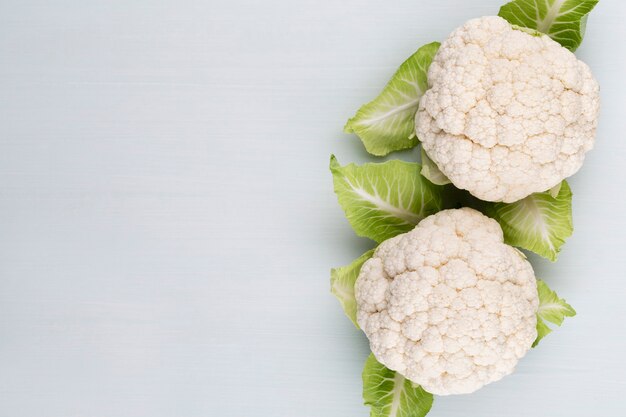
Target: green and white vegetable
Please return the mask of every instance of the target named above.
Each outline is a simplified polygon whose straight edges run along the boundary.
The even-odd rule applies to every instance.
[[[531,266],[519,247],[554,261],[573,230],[571,188],[564,179],[579,170],[586,152],[593,146],[599,106],[599,88],[588,67],[572,54],[582,41],[589,12],[596,6],[598,0],[515,0],[502,6],[499,15],[470,20],[443,42],[425,45],[403,63],[377,98],[360,108],[344,127],[346,132],[358,134],[368,152],[378,157],[421,144],[421,163],[398,161],[341,166],[333,155],[330,164],[336,195],[355,233],[379,244],[348,265],[331,270],[331,290],[354,325],[367,335],[372,352],[363,370],[363,397],[372,417],[423,417],[430,411],[434,395],[470,393],[512,372],[518,361],[556,327],[577,312],[535,275]]]
[[[379,362],[400,373],[432,394],[445,395],[470,393],[511,373],[518,362],[531,347],[537,336],[537,310],[539,303],[536,280],[531,265],[519,251],[504,243],[502,231],[497,222],[470,208],[443,210],[421,221],[413,230],[383,242],[361,268],[355,287],[358,323],[370,341],[370,347]]]
[[[428,156],[457,188],[465,189],[478,198],[487,201],[513,203],[533,193],[546,191],[575,173],[582,166],[586,152],[593,147],[599,109],[599,88],[588,66],[548,36],[535,36],[515,28],[502,18],[491,16],[471,20],[455,30],[442,44],[429,69],[428,76],[429,88],[422,97],[416,117],[416,132]]]

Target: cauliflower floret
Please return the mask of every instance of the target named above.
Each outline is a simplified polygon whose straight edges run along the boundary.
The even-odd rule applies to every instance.
[[[358,323],[369,339],[371,349],[378,361],[434,394],[441,395],[470,393],[512,372],[517,362],[530,348],[536,337],[536,314],[539,303],[534,273],[530,264],[517,250],[503,242],[503,233],[497,222],[472,209],[465,208],[442,211],[426,218],[413,230],[383,242],[362,268],[355,286]]]
[[[533,193],[548,190],[576,172],[582,165],[585,153],[593,147],[599,109],[599,87],[588,66],[548,36],[536,36],[514,28],[501,17],[491,16],[471,20],[455,30],[441,45],[429,69],[428,76],[429,88],[421,99],[416,117],[416,132],[426,153],[455,186],[467,190],[478,198],[489,201],[515,202]]]

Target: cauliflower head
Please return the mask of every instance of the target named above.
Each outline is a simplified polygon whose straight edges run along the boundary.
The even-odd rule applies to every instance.
[[[472,209],[463,208],[442,211],[428,217],[419,223],[414,230],[383,242],[362,267],[355,286],[358,323],[369,339],[371,349],[378,361],[434,394],[441,395],[470,393],[511,373],[519,360],[530,348],[537,335],[536,314],[539,304],[536,281],[532,267],[519,251],[503,242],[503,233],[497,222]]]
[[[483,200],[492,201],[514,202],[534,193],[548,190],[576,172],[581,167],[586,152],[593,147],[599,109],[599,87],[588,66],[569,51],[547,36],[516,29],[499,16],[489,16],[471,20],[455,30],[441,45],[428,71],[429,88],[421,99],[416,117],[416,132],[427,154],[454,185]]]

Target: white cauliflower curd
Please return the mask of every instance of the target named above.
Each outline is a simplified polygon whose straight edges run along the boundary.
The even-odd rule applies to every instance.
[[[516,29],[500,17],[490,16],[471,20],[455,30],[441,45],[428,71],[429,88],[421,98],[416,118],[416,132],[427,154],[454,185],[483,200],[492,201],[514,202],[534,193],[548,190],[576,172],[582,165],[585,153],[593,147],[599,108],[599,87],[588,66],[569,51],[547,36]]]
[[[497,222],[472,209],[464,208],[441,211],[424,219],[411,231],[383,242],[361,269],[355,287],[358,323],[369,339],[371,349],[378,361],[416,383],[432,394],[442,395],[470,393],[512,372],[518,361],[530,348],[537,335],[536,314],[539,304],[536,280],[531,266],[519,251],[503,242],[503,233]]]

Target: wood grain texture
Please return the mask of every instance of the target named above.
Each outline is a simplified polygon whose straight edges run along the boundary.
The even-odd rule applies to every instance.
[[[344,162],[368,160],[357,139],[340,132],[346,119],[382,87],[397,66],[422,44],[444,38],[451,29],[471,17],[496,13],[501,1],[440,0],[436,1],[193,0],[133,1],[0,1],[0,417],[253,417],[354,417],[368,415],[361,401],[360,371],[368,352],[366,341],[345,317],[329,292],[329,268],[347,263],[370,246],[353,235],[334,198],[327,163],[331,151]],[[602,117],[596,148],[573,180],[575,232],[555,265],[532,257],[537,273],[576,308],[579,315],[548,337],[520,363],[517,373],[470,396],[436,398],[431,416],[622,417],[626,414],[626,360],[624,241],[626,126],[623,114],[626,8],[621,1],[602,0],[589,19],[586,39],[578,54],[590,64],[602,87]]]

